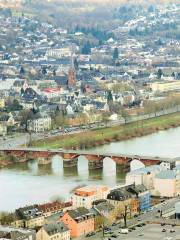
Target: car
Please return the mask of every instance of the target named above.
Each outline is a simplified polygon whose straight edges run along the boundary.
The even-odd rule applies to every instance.
[[[111,235],[112,238],[116,238],[119,237],[115,234]]]
[[[176,230],[172,229],[171,228],[170,233],[174,233],[175,231]]]
[[[85,237],[90,237],[91,236],[89,232],[88,234],[85,235]]]
[[[166,229],[162,229],[162,232],[166,232]]]
[[[94,233],[96,232],[91,232],[87,234],[86,233],[86,237],[90,237],[96,234]]]
[[[136,230],[136,228],[134,227],[130,228],[133,230]]]
[[[144,236],[144,234],[143,233],[139,233],[138,236]]]
[[[142,227],[142,224],[138,224],[137,227]]]
[[[161,226],[165,226],[166,224],[165,223],[161,223]]]
[[[174,227],[177,225],[175,224],[170,225],[173,227]]]
[[[140,224],[143,226],[144,226],[147,224],[145,223]]]
[[[141,218],[138,218],[137,221],[141,221]]]
[[[108,227],[104,227],[104,230],[110,230],[108,231],[112,230],[112,229]]]
[[[118,223],[113,223],[112,226],[116,226],[117,224]]]

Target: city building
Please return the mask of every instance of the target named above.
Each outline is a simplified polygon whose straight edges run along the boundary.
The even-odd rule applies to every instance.
[[[31,230],[24,229],[20,229],[6,226],[1,226],[0,224],[0,239],[9,240],[7,239],[12,240],[36,240],[36,235],[35,231]]]
[[[39,113],[39,112],[35,114],[27,121],[27,130],[31,132],[42,132],[47,131],[51,129],[51,118],[48,114],[44,113]]]
[[[65,213],[64,214],[60,219],[60,221],[63,221],[65,225],[66,225],[69,227],[71,235],[71,237],[78,237],[84,235],[85,235],[90,232],[94,231],[94,214],[92,213],[87,209],[83,207],[81,207],[74,210],[70,210]]]
[[[84,207],[88,209],[89,209],[92,207],[92,203],[97,200],[102,199],[106,199],[108,192],[109,194],[109,189],[105,186],[84,186],[86,187],[77,188],[72,196],[72,199],[73,207],[77,208],[78,207]]]
[[[152,191],[152,194],[156,196],[163,197],[175,197],[180,195],[180,175],[179,171],[173,170],[164,170],[166,171],[162,171],[155,176],[154,181],[154,191]]]
[[[38,208],[42,211],[44,216],[47,217],[52,215],[53,214],[64,211],[69,210],[72,208],[72,202],[64,202],[54,201],[56,202],[51,202],[39,205]]]
[[[70,231],[66,225],[62,222],[59,222],[57,223],[46,224],[44,225],[37,231],[36,236],[36,240],[51,240],[55,239],[60,240],[70,240]]]
[[[16,209],[15,213],[16,219],[13,224],[13,225],[17,227],[32,228],[38,227],[43,225],[45,219],[43,213],[38,207],[38,205],[34,205],[25,207],[17,209]]]
[[[90,210],[95,216],[94,220],[95,230],[100,229],[101,229],[103,224],[106,222],[110,224],[111,224],[116,221],[116,214],[115,207],[106,200],[104,199],[100,200],[98,200],[94,202],[93,201],[93,206],[91,210]]]
[[[7,125],[3,124],[5,123],[0,123],[0,136],[5,136],[7,133]]]
[[[129,218],[130,217],[142,211],[144,211],[150,208],[151,204],[150,193],[143,184],[139,185],[132,184],[130,185],[126,185],[122,187],[111,190],[107,197],[108,202],[112,204],[114,206],[119,217],[123,217],[124,211],[128,211]]]
[[[176,202],[178,203],[175,203],[175,217],[176,219],[180,219],[180,202]]]
[[[126,174],[126,183],[127,185],[136,183],[134,184],[137,185],[142,184],[149,190],[154,188],[154,179],[156,174],[160,172],[160,171],[164,169],[160,166],[158,165],[154,165],[152,166],[144,167],[137,169],[131,171]]]
[[[168,81],[158,82],[150,83],[150,87],[153,92],[158,92],[156,91],[162,92],[166,92],[170,91],[179,90],[180,88],[180,81],[176,80],[172,81]]]
[[[0,99],[0,109],[3,109],[5,106],[5,100],[4,99]]]

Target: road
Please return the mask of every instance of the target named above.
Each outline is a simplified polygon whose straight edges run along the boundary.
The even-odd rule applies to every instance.
[[[8,135],[4,138],[5,137],[0,137],[0,147],[5,149],[10,148],[17,147],[28,144],[30,140],[30,135],[27,133],[19,133],[12,135]],[[33,141],[43,139],[47,139],[45,138],[50,137],[48,138],[58,136],[68,135],[76,133],[78,133],[86,131],[88,131],[84,129],[80,129],[78,130],[65,133],[61,132],[60,131],[55,134],[48,133],[48,136],[47,133],[32,133],[31,136],[31,140]]]
[[[34,140],[37,140],[44,139],[48,137],[59,136],[72,134],[77,133],[79,133],[92,130],[93,129],[100,129],[106,127],[111,127],[125,124],[125,120],[123,118],[114,121],[110,121],[106,123],[95,123],[90,125],[92,126],[84,126],[84,128],[80,128],[73,131],[68,132],[64,133],[60,131],[58,133],[54,134],[48,133],[48,135],[45,133],[33,133],[31,137],[33,141]],[[0,137],[0,142],[1,148],[14,147],[25,145],[29,142],[30,137],[28,133],[18,133],[10,136],[6,136],[6,140],[3,140],[3,137]],[[176,106],[176,107],[168,109],[167,109],[154,113],[142,115],[129,117],[130,118],[126,119],[126,123],[129,123],[143,120],[148,119],[154,118],[158,116],[168,115],[174,113],[179,112],[180,110],[180,106]]]

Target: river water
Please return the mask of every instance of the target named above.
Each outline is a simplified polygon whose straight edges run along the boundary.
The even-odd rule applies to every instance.
[[[110,187],[115,185],[124,183],[125,176],[124,172],[117,168],[115,163],[111,159],[105,158],[104,163],[103,170],[88,171],[88,161],[83,157],[79,157],[78,168],[72,169],[63,169],[63,162],[61,158],[55,155],[51,165],[37,167],[37,161],[28,162],[28,163],[15,164],[9,167],[0,170],[0,211],[11,211],[21,206],[36,203],[44,203],[59,196],[65,200],[69,198],[71,192],[75,187],[87,184],[104,184]],[[100,151],[103,153],[117,153],[141,155],[148,155],[166,157],[180,157],[180,128],[171,129],[143,137],[120,142],[113,143],[92,149],[93,152]]]

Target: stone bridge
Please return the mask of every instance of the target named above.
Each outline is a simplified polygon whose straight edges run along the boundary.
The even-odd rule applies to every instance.
[[[100,153],[92,151],[71,150],[59,149],[61,150],[51,149],[26,148],[18,148],[14,149],[10,148],[8,149],[0,149],[0,154],[6,156],[8,160],[9,158],[14,159],[15,162],[26,162],[32,160],[37,160],[39,165],[50,164],[52,160],[53,156],[59,156],[63,158],[63,164],[64,168],[75,167],[78,163],[78,158],[81,156],[85,156],[88,161],[89,170],[90,169],[98,169],[103,168],[103,161],[105,158],[109,158],[113,160],[116,164],[118,166],[122,166],[125,170],[129,170],[130,162],[135,159],[140,161],[141,162],[146,166],[154,165],[159,164],[162,162],[171,162],[172,160],[173,159],[146,156],[132,155],[126,154],[104,153]]]

